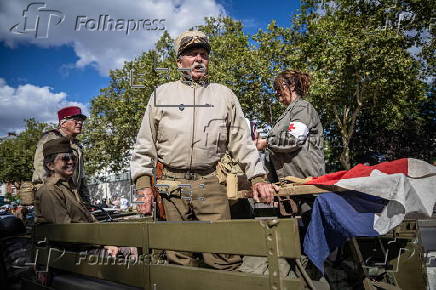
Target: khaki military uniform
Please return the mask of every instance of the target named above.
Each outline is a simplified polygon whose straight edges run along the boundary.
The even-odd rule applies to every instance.
[[[79,195],[73,191],[73,185],[67,181],[54,176],[46,179],[45,183],[37,190],[35,197],[35,201],[36,223],[52,223],[56,224],[77,223],[91,223],[95,221],[95,218],[90,214]]]
[[[231,219],[229,204],[226,193],[226,186],[218,183],[218,179],[213,172],[200,177],[196,180],[189,180],[181,178],[174,178],[174,176],[178,176],[176,172],[170,172],[165,169],[163,177],[158,184],[167,184],[174,182],[190,186],[188,187],[178,188],[169,191],[168,196],[164,195],[164,204],[167,220],[172,221],[190,221],[194,220],[205,221],[209,221],[226,220]],[[227,270],[234,270],[240,265],[241,259],[239,255],[203,253],[203,257],[204,263],[216,269]],[[197,261],[192,258],[192,253],[184,252],[166,251],[168,260],[172,263],[184,265],[197,266]]]
[[[82,198],[84,202],[89,202],[89,191],[86,183],[84,169],[84,161],[82,148],[77,139],[71,139],[64,135],[62,131],[57,129],[54,129],[43,134],[41,138],[38,142],[37,147],[34,158],[34,170],[32,178],[32,183],[36,185],[40,184],[45,183],[47,177],[47,173],[43,165],[43,146],[47,141],[63,137],[67,137],[71,141],[71,145],[74,155],[76,155],[78,161],[76,165],[75,171],[72,177],[73,187],[73,191],[78,192]]]
[[[191,170],[207,170],[215,167],[217,163],[228,150],[240,164],[249,179],[259,176],[263,176],[265,172],[259,155],[251,139],[250,132],[237,98],[230,89],[222,85],[214,83],[206,83],[202,85],[192,82],[177,81],[164,84],[157,89],[155,97],[151,95],[137,138],[132,156],[131,167],[132,178],[142,188],[150,186],[146,179],[150,180],[153,175],[152,171],[158,161],[171,168]]]
[[[230,219],[229,205],[226,196],[226,187],[219,184],[214,172],[217,163],[228,150],[241,165],[249,179],[253,182],[263,179],[265,172],[259,155],[251,139],[250,132],[237,98],[229,88],[212,82],[200,84],[187,81],[177,81],[164,84],[156,89],[156,95],[151,95],[137,138],[132,155],[131,166],[131,175],[136,184],[137,189],[150,187],[151,179],[157,160],[164,165],[164,176],[160,183],[165,183],[165,180],[177,180],[183,183],[192,184],[192,195],[203,193],[205,200],[194,199],[190,202],[173,195],[166,198],[164,204],[168,221],[193,220],[206,220],[210,221],[226,219]],[[229,255],[205,254],[205,262],[219,269],[234,269],[240,262],[239,256]],[[175,253],[169,252],[168,257],[170,261],[180,264],[193,264],[192,258],[184,253]],[[195,180],[184,178],[184,174],[194,173]],[[199,188],[200,184],[204,184],[204,190]]]
[[[292,176],[302,178],[319,176],[325,174],[325,169],[323,149],[323,129],[317,112],[309,102],[301,99],[297,99],[288,106],[284,112],[278,119],[276,123],[268,135],[268,147],[266,151],[265,161],[270,181],[275,182],[281,177]],[[267,259],[263,257],[244,256],[243,263],[238,269],[239,271],[257,274],[264,274],[268,273],[268,266]],[[288,134],[288,128],[291,122],[302,122],[308,127],[309,135],[304,143],[300,142],[292,135]],[[290,266],[285,259],[279,259],[280,276],[285,276],[290,272]]]
[[[279,118],[274,126],[268,136],[268,147],[266,151],[266,161],[272,181],[277,181],[277,178],[288,176],[293,176],[301,178],[321,176],[325,174],[325,168],[323,148],[323,128],[317,112],[310,103],[302,99],[297,99],[288,106],[285,111]],[[290,122],[302,122],[308,127],[309,135],[304,143],[299,142],[294,136],[287,133]]]

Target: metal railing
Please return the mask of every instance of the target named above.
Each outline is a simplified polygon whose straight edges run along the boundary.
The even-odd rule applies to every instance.
[[[297,259],[301,256],[300,241],[296,219],[269,220],[238,220],[207,222],[142,222],[90,224],[38,225],[34,232],[34,241],[40,246],[36,247],[38,269],[50,267],[88,276],[148,289],[242,289],[302,289],[304,284],[302,279],[280,278],[278,258]],[[267,257],[269,266],[269,275],[262,275],[158,263],[152,253],[162,249],[181,251],[234,254]],[[112,262],[98,261],[78,252],[67,252],[55,251],[49,246],[60,242],[65,243],[81,243],[130,247],[137,247],[141,257],[146,259]]]

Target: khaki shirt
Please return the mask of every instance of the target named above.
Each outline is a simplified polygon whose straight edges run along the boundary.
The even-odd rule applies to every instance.
[[[249,179],[266,174],[258,153],[250,135],[250,131],[237,98],[230,89],[222,85],[214,83],[207,83],[203,85],[181,81],[177,81],[164,84],[156,89],[156,96],[151,96],[135,143],[131,161],[131,176],[136,183],[138,189],[149,186],[149,181],[144,181],[153,175],[152,171],[158,161],[162,162],[165,166],[178,169],[195,170],[209,169],[215,167],[220,158],[228,150],[241,165]]]
[[[32,178],[32,183],[37,185],[38,184],[45,183],[48,174],[44,168],[43,163],[43,147],[45,143],[51,140],[56,139],[62,137],[68,137],[60,130],[54,129],[43,134],[41,138],[38,142],[37,147],[34,158],[34,170]],[[84,165],[84,161],[82,148],[77,139],[73,139],[69,138],[71,141],[71,145],[73,152],[76,156],[78,161],[76,165],[75,171],[73,175],[72,180],[74,186],[73,190],[77,190],[85,202],[89,202],[89,191],[85,180]]]
[[[49,177],[36,193],[35,198],[35,203],[36,223],[43,223],[65,224],[70,223],[91,223],[95,221],[95,219],[85,206],[82,201],[79,195],[72,190],[71,182],[55,177]]]
[[[302,99],[297,99],[288,106],[285,111],[279,118],[269,134],[268,135],[268,148],[266,151],[266,160],[269,171],[269,176],[274,182],[278,178],[289,176],[293,176],[301,178],[321,176],[325,174],[325,166],[323,148],[323,128],[317,112],[310,103]],[[305,142],[301,144],[298,143],[294,136],[287,134],[282,134],[287,132],[290,122],[302,122],[309,128],[309,135]],[[284,137],[292,140],[279,140]]]

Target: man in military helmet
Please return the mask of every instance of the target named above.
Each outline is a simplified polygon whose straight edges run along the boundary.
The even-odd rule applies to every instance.
[[[226,195],[226,186],[220,184],[215,174],[216,166],[221,157],[228,151],[240,163],[252,185],[255,200],[271,203],[276,187],[265,181],[265,171],[256,148],[251,139],[250,132],[237,97],[230,89],[222,85],[208,82],[208,67],[211,48],[208,39],[202,31],[185,31],[174,41],[178,68],[183,70],[181,80],[163,84],[151,95],[134,147],[131,163],[131,176],[136,185],[137,193],[143,196],[139,199],[145,203],[140,207],[142,212],[150,213],[153,200],[152,187],[153,171],[158,162],[163,165],[163,176],[159,182],[163,184],[176,182],[186,185],[182,190],[176,186],[176,190],[170,190],[163,200],[167,220],[174,221],[202,220],[207,221],[230,219],[229,204]],[[218,254],[203,254],[204,262],[214,268],[232,270],[238,267],[241,260],[239,256]],[[193,265],[194,261],[189,253],[167,251],[167,256],[170,262],[185,265]]]
[[[45,132],[38,142],[34,158],[34,170],[32,178],[33,184],[38,188],[47,180],[47,173],[44,169],[43,162],[43,147],[45,143],[51,140],[65,137],[70,141],[73,152],[77,159],[77,164],[72,178],[73,186],[73,190],[77,192],[85,203],[90,203],[89,192],[85,179],[84,166],[84,161],[82,147],[76,137],[82,132],[83,124],[87,117],[83,115],[81,109],[76,106],[69,106],[57,111],[59,123],[58,128]]]

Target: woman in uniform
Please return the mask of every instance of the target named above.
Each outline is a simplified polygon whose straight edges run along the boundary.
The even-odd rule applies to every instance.
[[[317,112],[311,104],[311,103],[303,99],[307,95],[310,85],[310,78],[308,74],[303,72],[292,70],[285,70],[276,77],[274,83],[274,88],[279,101],[286,108],[284,112],[278,119],[266,139],[258,139],[256,147],[260,150],[265,149],[265,164],[268,169],[270,182],[277,182],[279,178],[290,176],[301,178],[316,177],[325,174],[325,167],[323,149],[323,128]],[[314,284],[327,288],[329,287],[327,282],[311,263],[307,263],[306,268]],[[303,222],[308,223],[310,216],[310,204],[301,198],[299,207]],[[254,259],[252,268],[266,268],[266,262],[262,264]]]
[[[299,71],[289,70],[285,70],[276,77],[274,83],[274,87],[277,96],[281,104],[286,106],[284,113],[279,117],[266,139],[259,139],[257,143],[257,149],[266,149],[266,160],[269,173],[270,181],[275,182],[280,178],[287,176],[293,176],[301,178],[314,177],[325,174],[325,169],[323,149],[323,129],[317,112],[309,102],[303,99],[308,92],[310,84],[310,78],[308,74]]]
[[[80,223],[92,223],[96,221],[94,217],[88,210],[84,204],[79,194],[73,190],[73,184],[71,179],[76,165],[76,157],[72,152],[70,141],[66,138],[58,138],[46,142],[43,147],[44,167],[48,174],[47,180],[37,191],[35,197],[35,208],[37,223],[50,223],[57,224]],[[113,246],[104,246],[108,254],[115,256],[118,252],[120,248]]]

